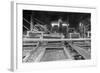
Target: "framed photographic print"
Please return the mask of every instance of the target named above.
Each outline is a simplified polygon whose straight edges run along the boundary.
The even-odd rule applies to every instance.
[[[54,68],[63,67],[67,68],[68,67],[72,67],[87,66],[96,65],[96,50],[95,45],[93,45],[95,42],[95,35],[93,35],[95,32],[94,28],[93,28],[96,23],[96,8],[92,7],[80,7],[70,6],[50,5],[46,5],[29,3],[13,2],[12,5],[12,47],[11,54],[12,52],[11,64],[11,68],[14,70],[28,70]]]

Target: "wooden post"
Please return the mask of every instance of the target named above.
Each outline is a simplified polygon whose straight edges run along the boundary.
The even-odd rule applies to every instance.
[[[31,22],[30,30],[33,31],[34,22],[33,19],[33,12],[31,15],[31,20],[30,24]]]

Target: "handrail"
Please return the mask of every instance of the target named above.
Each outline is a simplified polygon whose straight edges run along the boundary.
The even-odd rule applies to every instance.
[[[42,24],[46,24],[45,23],[41,21],[36,18],[34,18],[35,20]],[[27,20],[24,18],[23,17],[24,21],[25,21],[29,24],[31,25],[31,23]],[[40,25],[38,26],[40,26],[44,29],[46,29],[44,26]],[[33,27],[36,29],[37,29],[35,26]],[[48,29],[46,31],[50,32]],[[36,26],[37,26],[37,25],[36,24]]]
[[[36,18],[34,18],[34,19],[42,24],[46,24],[45,23],[41,21]]]
[[[25,26],[23,24],[24,28],[27,28],[25,29],[30,30]]]
[[[22,19],[24,20],[28,23],[31,24],[29,21],[24,18]]]
[[[72,39],[66,38],[65,40],[64,38],[60,39],[42,39],[30,38],[24,38],[23,41],[83,41],[88,40],[86,41],[91,41],[91,39],[89,38],[84,38]]]

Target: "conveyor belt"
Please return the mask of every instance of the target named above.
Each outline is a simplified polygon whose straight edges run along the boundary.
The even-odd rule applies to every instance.
[[[31,52],[29,57],[28,57],[26,61],[29,62],[33,62],[46,61],[53,61],[60,60],[64,60],[69,59],[67,60],[71,59],[70,54],[68,52],[66,47],[63,46],[65,45],[47,45],[45,46],[41,46],[36,49],[36,50]]]
[[[41,60],[42,61],[52,61],[61,60],[68,59],[68,55],[67,57],[63,49],[64,48],[53,48],[49,49],[47,48],[43,57]]]
[[[81,55],[86,59],[90,59],[91,57],[90,53],[82,48],[70,43],[68,44],[74,49]]]
[[[32,52],[31,50],[30,54],[27,54],[29,55],[25,58],[24,62],[36,62],[45,61],[49,61],[64,60],[73,60],[74,58],[74,56],[72,56],[72,53],[74,53],[74,52],[70,52],[71,48],[67,46],[65,45],[67,44],[61,44],[57,45],[53,43],[54,44],[51,44],[52,42],[50,44],[42,45],[42,44],[37,46],[37,48],[35,48]],[[72,49],[74,49],[75,50],[77,54],[75,54],[75,56],[79,54],[80,55],[84,57],[86,59],[90,59],[91,57],[90,52],[87,51],[81,47],[76,46],[76,45],[69,42],[68,45],[72,47]]]

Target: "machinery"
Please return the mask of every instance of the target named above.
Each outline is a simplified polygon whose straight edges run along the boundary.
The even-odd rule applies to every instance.
[[[91,58],[90,53],[91,55],[91,47],[87,44],[90,44],[91,41],[86,38],[87,39],[80,39],[80,34],[78,33],[70,33],[70,37],[69,39],[64,37],[64,34],[62,33],[54,32],[50,32],[52,31],[48,30],[46,25],[44,25],[40,24],[40,20],[39,20],[36,22],[38,23],[33,26],[32,24],[33,29],[32,27],[31,30],[27,30],[27,34],[25,36],[24,34],[23,41],[23,62],[33,62],[48,61],[63,60],[82,60],[89,59]],[[86,48],[88,49],[83,49]],[[83,41],[80,41],[81,40]],[[84,46],[86,47],[83,47]]]

